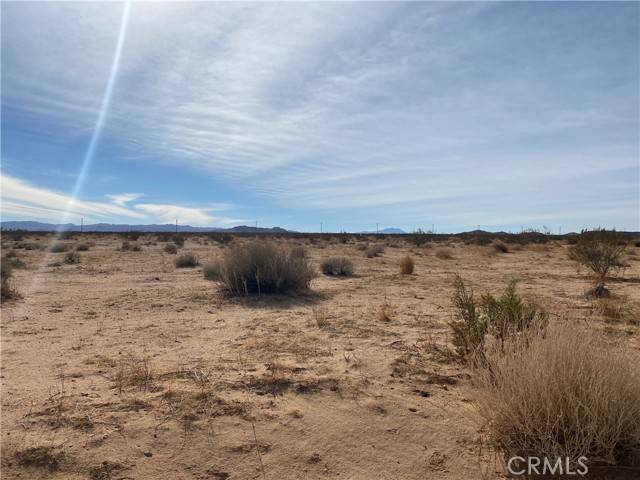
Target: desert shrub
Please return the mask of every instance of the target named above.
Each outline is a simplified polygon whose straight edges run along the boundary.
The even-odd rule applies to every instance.
[[[81,242],[83,243],[79,243],[75,246],[75,250],[78,251],[88,251],[91,247],[91,245],[87,242]]]
[[[176,268],[192,268],[198,266],[200,263],[196,255],[190,252],[186,252],[178,256],[174,261]]]
[[[452,299],[455,310],[455,319],[449,325],[453,334],[452,342],[458,355],[462,357],[468,357],[482,352],[485,340],[485,334],[487,330],[487,324],[482,316],[472,290],[467,289],[462,278],[457,274],[454,283],[454,293]]]
[[[353,275],[354,271],[353,263],[348,258],[344,257],[334,257],[323,260],[321,264],[321,270],[325,275],[336,276],[349,276]]]
[[[178,247],[174,244],[167,244],[166,246],[165,244],[164,251],[168,254],[177,254],[178,250]]]
[[[48,250],[52,253],[59,253],[67,251],[67,245],[63,243],[59,242],[55,242],[49,246]]]
[[[505,243],[498,239],[494,239],[492,242],[492,245],[495,250],[501,253],[509,253],[509,248]]]
[[[177,235],[172,236],[172,240],[177,247],[181,248],[184,246],[185,240],[184,236],[176,234]]]
[[[419,247],[428,242],[428,237],[422,230],[418,230],[412,234],[408,237],[409,242],[413,244],[418,247]]]
[[[18,242],[22,241],[27,233],[25,230],[2,230],[2,236],[5,237],[9,238],[11,240]]]
[[[367,258],[370,258],[377,257],[383,254],[385,250],[384,246],[380,244],[373,244],[368,246],[365,250],[365,254]]]
[[[75,234],[74,232],[70,231],[60,231],[57,236],[61,240],[70,240],[74,238]]]
[[[206,280],[215,281],[219,280],[220,270],[220,260],[210,262],[206,263],[203,267],[203,275]]]
[[[207,266],[207,277],[215,281],[221,282],[226,292],[231,295],[239,295],[295,292],[307,289],[314,275],[313,267],[306,259],[293,255],[290,250],[267,241],[254,240],[248,243],[233,246],[225,251],[219,260]]]
[[[640,239],[638,239],[633,242],[633,243],[635,247],[640,248]]]
[[[307,258],[308,254],[308,253],[305,247],[300,245],[298,245],[291,248],[291,254],[300,258]]]
[[[412,274],[414,271],[414,260],[408,255],[404,257],[403,257],[400,262],[400,273],[403,274]]]
[[[35,242],[19,242],[15,247],[15,248],[22,249],[30,251],[35,250],[39,250],[42,248],[41,245]]]
[[[77,252],[73,251],[72,251],[65,253],[64,259],[64,263],[71,264],[75,264],[80,263],[80,256]]]
[[[26,268],[26,264],[23,260],[19,258],[13,249],[6,254],[2,260],[3,264],[8,266],[12,269],[21,269]]]
[[[599,284],[594,291],[598,297],[605,293],[604,284],[606,279],[611,272],[616,272],[625,266],[624,259],[624,253],[626,248],[626,244],[619,241],[621,237],[614,231],[607,231],[603,229],[597,229],[592,231],[582,232],[576,244],[570,247],[569,252],[569,258],[582,265],[590,269],[593,273],[595,281]]]
[[[2,302],[15,298],[18,296],[17,292],[13,286],[12,283],[13,268],[4,256],[0,260],[0,277],[1,281],[0,288],[0,298]]]
[[[366,243],[357,243],[355,246],[356,250],[362,251],[366,251],[366,250],[368,246]]]
[[[123,235],[127,240],[136,241],[142,236],[142,232],[132,231],[128,232],[124,232]]]
[[[172,239],[172,234],[168,232],[161,232],[156,235],[156,240],[159,242],[170,242]]]
[[[525,333],[525,341],[529,334],[543,330],[548,324],[548,315],[541,307],[534,302],[522,298],[516,293],[517,280],[511,280],[500,297],[495,297],[490,294],[483,295],[481,301],[481,310],[491,333],[500,343],[500,347],[503,351],[505,341],[511,337]]]
[[[440,259],[446,260],[454,258],[453,257],[453,256],[450,249],[446,248],[440,248],[436,250],[435,256]]]
[[[626,465],[633,451],[640,447],[640,376],[638,354],[622,346],[614,348],[594,333],[565,325],[550,327],[545,334],[533,336],[527,349],[517,344],[503,352],[488,354],[485,364],[476,373],[477,393],[480,412],[485,420],[489,444],[507,458],[518,456],[526,457],[569,458],[574,466],[579,457],[587,457],[591,464]]]

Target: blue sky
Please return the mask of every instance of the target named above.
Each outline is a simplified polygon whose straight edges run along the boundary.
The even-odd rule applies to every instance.
[[[132,3],[125,18],[122,3],[2,2],[2,220],[74,221],[124,223],[172,223],[178,217],[183,224],[221,226],[256,223],[307,231],[318,230],[321,221],[327,231],[375,229],[375,225],[457,231],[476,228],[518,230],[523,226],[567,231],[597,225],[639,230],[640,138],[640,3],[581,3]],[[96,146],[85,163],[93,137]],[[78,182],[84,163],[86,176]],[[121,38],[119,61],[114,61]]]

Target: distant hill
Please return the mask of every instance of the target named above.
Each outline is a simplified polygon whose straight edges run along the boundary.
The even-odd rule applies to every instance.
[[[365,231],[359,232],[357,233],[366,234],[377,234],[375,233],[382,234],[405,234],[407,233],[403,230],[398,228],[389,227],[391,228],[385,228],[378,231],[379,232],[373,231]]]
[[[131,231],[142,232],[175,232],[176,228],[175,224],[161,224],[139,225],[98,223],[84,225],[82,228],[84,232],[127,232]],[[5,221],[0,223],[3,230],[49,231],[81,231],[81,226],[69,223],[65,224],[55,224],[30,221]],[[248,233],[286,233],[288,231],[279,227],[268,228],[244,226],[238,226],[230,228],[208,227],[196,227],[188,225],[178,225],[178,232],[225,232]]]

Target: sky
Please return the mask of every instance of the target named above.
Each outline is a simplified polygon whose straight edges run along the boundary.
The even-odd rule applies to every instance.
[[[374,230],[379,226],[452,232],[476,229],[518,231],[529,228],[569,231],[598,226],[640,231],[640,2],[376,3],[232,3],[2,2],[1,119],[1,211],[3,220],[72,221],[142,224],[178,222],[198,226],[228,227],[241,224],[282,227],[300,231],[348,231]]]

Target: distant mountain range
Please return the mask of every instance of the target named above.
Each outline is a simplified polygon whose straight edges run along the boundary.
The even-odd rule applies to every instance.
[[[172,224],[162,224],[138,225],[97,223],[99,224],[87,224],[82,227],[83,232],[127,232],[131,231],[142,232],[176,232],[176,225]],[[82,226],[70,223],[64,224],[55,224],[30,221],[5,221],[0,224],[3,230],[49,231],[80,231]],[[285,233],[289,231],[279,227],[267,228],[244,226],[238,226],[230,228],[206,227],[196,227],[188,225],[178,225],[178,232],[214,232],[259,233]]]

